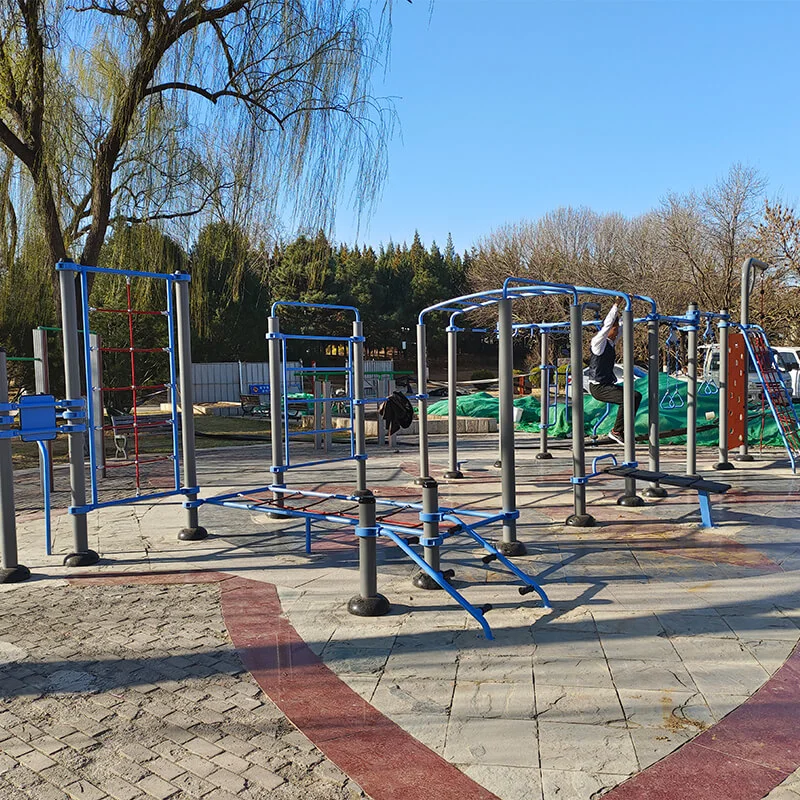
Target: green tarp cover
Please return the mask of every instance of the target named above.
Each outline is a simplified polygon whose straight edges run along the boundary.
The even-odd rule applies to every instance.
[[[661,373],[659,377],[659,398],[670,395],[660,406],[660,431],[686,430],[686,401],[687,383]],[[699,446],[718,446],[718,393],[708,393],[716,388],[698,383],[697,442]],[[768,408],[763,416],[760,407],[757,411],[751,408],[748,437],[749,444],[769,446],[784,446],[776,424]],[[458,416],[498,418],[498,397],[482,392],[457,398]],[[514,405],[522,410],[522,419],[516,426],[516,430],[539,433],[540,411],[539,397],[527,396],[514,399]],[[551,406],[549,436],[555,438],[567,438],[571,436],[571,413],[567,423],[563,396],[555,408]],[[585,394],[584,399],[584,425],[586,437],[591,437],[596,421],[606,412],[606,405]],[[635,384],[637,390],[642,393],[643,399],[636,416],[636,435],[648,435],[647,399],[648,379],[644,377],[637,380]],[[616,415],[617,407],[612,405],[610,413],[598,427],[597,435],[603,437],[610,431]],[[447,417],[449,400],[445,399],[429,405],[429,415]],[[686,435],[662,437],[664,444],[685,444]],[[668,407],[671,397],[674,407]]]

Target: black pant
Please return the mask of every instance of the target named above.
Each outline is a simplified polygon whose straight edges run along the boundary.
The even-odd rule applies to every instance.
[[[593,398],[601,402],[614,404],[618,404],[618,410],[615,422],[612,428],[614,432],[624,435],[624,408],[623,403],[624,397],[622,384],[606,385],[600,385],[592,382],[589,386],[589,391]],[[638,409],[643,395],[638,391],[634,390],[634,415]]]

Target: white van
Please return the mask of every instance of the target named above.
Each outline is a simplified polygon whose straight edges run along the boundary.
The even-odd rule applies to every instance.
[[[788,348],[778,347],[772,348],[776,356],[778,371],[786,386],[791,392],[793,398],[800,395],[800,348]],[[701,346],[701,350],[705,350],[705,355],[698,358],[702,360],[702,370],[698,378],[700,380],[719,380],[719,344]],[[757,372],[752,368],[748,373],[748,401],[761,403],[762,386]],[[794,357],[795,371],[792,375],[787,367],[791,362]],[[780,351],[790,351],[785,357]]]

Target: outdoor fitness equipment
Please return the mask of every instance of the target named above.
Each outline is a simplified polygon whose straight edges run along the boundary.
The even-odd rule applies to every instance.
[[[680,353],[680,340],[677,334],[677,329],[676,325],[671,325],[669,334],[665,341],[665,347],[667,364],[668,384],[659,404],[661,408],[667,408],[671,409],[683,407],[684,403],[679,391],[680,381],[678,377],[681,368]]]
[[[437,482],[428,476],[421,481],[422,503],[376,498],[367,487],[364,407],[366,403],[382,403],[387,397],[365,399],[363,362],[364,338],[360,313],[353,307],[281,301],[273,304],[268,323],[270,378],[272,481],[270,485],[203,499],[207,504],[267,513],[274,518],[293,518],[305,521],[305,552],[311,552],[313,524],[332,523],[353,527],[359,540],[359,593],[348,601],[348,612],[360,616],[377,616],[389,612],[389,602],[377,589],[377,538],[383,535],[395,544],[421,569],[413,581],[419,588],[444,590],[481,625],[487,638],[494,638],[485,616],[491,606],[475,607],[450,585],[451,569],[443,572],[440,565],[440,547],[453,535],[467,535],[487,553],[481,560],[486,564],[497,560],[524,583],[519,593],[538,592],[545,606],[549,607],[546,594],[536,582],[509,562],[504,553],[486,540],[477,529],[508,519],[508,514],[439,507]],[[322,404],[334,401],[349,404],[350,425],[342,430],[349,432],[349,455],[295,462],[289,445],[294,433],[285,429],[288,409],[286,365],[287,343],[292,340],[323,341],[347,346],[346,365],[336,369],[346,377],[347,394],[335,398],[315,397],[307,402]],[[353,314],[352,336],[320,336],[291,334],[282,331],[277,309],[286,306],[322,309]],[[353,493],[330,493],[288,487],[286,476],[289,471],[353,461],[356,467],[356,487]],[[303,436],[327,434],[329,429],[302,430]],[[422,392],[411,398],[423,403],[428,397]],[[416,544],[423,547],[423,555],[413,549]]]

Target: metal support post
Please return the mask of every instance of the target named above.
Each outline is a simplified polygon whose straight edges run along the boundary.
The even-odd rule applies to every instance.
[[[34,363],[35,390],[36,394],[50,394],[50,385],[47,331],[43,328],[36,328],[32,330]],[[53,472],[52,441],[48,441],[42,443],[47,452],[47,456],[42,456],[40,451],[40,478],[42,490],[44,491],[45,483],[44,469],[47,464],[49,486],[53,487]]]
[[[76,431],[68,433],[68,443],[70,471],[71,501],[70,507],[73,530],[73,551],[64,558],[64,565],[72,567],[93,565],[99,561],[99,555],[94,551],[89,549],[88,540],[84,454],[84,432]],[[66,268],[59,270],[60,297],[61,301],[64,367],[65,373],[65,395],[67,400],[78,400],[82,399],[77,308],[75,285],[75,271],[69,268],[69,263],[61,262]]]
[[[585,443],[583,393],[583,342],[582,333],[583,305],[578,303],[570,306],[570,369],[572,380],[572,412],[573,488],[573,513],[566,520],[567,525],[575,527],[593,527],[596,519],[586,511]]]
[[[332,428],[333,406],[331,402],[327,402],[323,404],[323,428],[327,431],[323,435],[323,451],[328,454],[332,448]],[[329,400],[333,397],[332,390],[332,383],[328,380],[323,382],[323,397]]]
[[[728,351],[729,343],[729,316],[727,308],[720,311],[721,318],[718,324],[719,334],[719,361],[718,390],[719,438],[719,463],[713,466],[715,470],[725,471],[735,469],[734,465],[729,461],[728,444],[729,425],[728,414],[728,373],[729,355]]]
[[[15,517],[15,509],[11,439],[2,435],[11,429],[11,415],[0,408],[0,583],[16,583],[26,580],[31,574],[28,568],[18,562],[17,536]],[[0,405],[9,403],[6,351],[0,347]]]
[[[419,466],[420,474],[415,482],[420,484],[430,476],[427,406],[427,362],[426,329],[425,324],[417,324],[417,357],[418,391],[419,398],[417,406],[419,441]]]
[[[623,405],[625,432],[624,443],[625,464],[636,465],[635,417],[636,413],[635,404],[634,365],[634,315],[632,309],[626,309],[622,313],[623,363]],[[644,500],[636,494],[636,478],[625,477],[625,495],[617,499],[617,504],[629,507],[636,507],[644,505]]]
[[[285,488],[285,474],[283,452],[283,418],[282,385],[283,372],[281,360],[281,344],[279,318],[271,315],[268,319],[268,349],[270,385],[271,465],[272,485],[281,488]],[[273,492],[273,503],[281,509],[284,505],[284,494],[280,492]],[[275,519],[283,519],[281,514],[270,515]]]
[[[539,460],[552,459],[552,455],[548,450],[549,397],[550,387],[550,373],[548,361],[549,347],[549,333],[541,328],[540,335],[540,448],[535,458]],[[556,407],[557,405],[557,393],[556,395]]]
[[[660,418],[659,355],[659,319],[651,318],[648,322],[648,424],[649,428],[648,451],[648,466],[650,471],[658,472],[660,468]],[[662,498],[667,496],[667,490],[656,481],[652,483],[642,491],[643,495],[650,498]]]
[[[376,502],[374,497],[369,491],[358,498],[359,510],[359,523],[356,533],[359,539],[359,575],[360,593],[349,600],[347,607],[349,613],[358,616],[380,616],[389,613],[390,605],[388,599],[377,592],[377,541],[378,529],[376,521]]]
[[[759,268],[763,273],[770,265],[758,258],[746,258],[742,265],[740,292],[740,321],[742,325],[742,332],[746,336],[746,327],[749,323],[749,298],[752,290],[751,281],[751,274],[755,284],[755,270]],[[753,456],[748,453],[748,445],[749,423],[745,412],[745,432],[736,460],[742,462],[750,462],[754,460]],[[744,358],[745,391],[747,391],[749,383],[750,360],[747,349],[745,349]]]
[[[458,355],[457,345],[458,329],[452,325],[447,328],[448,358],[448,470],[443,477],[450,479],[463,479],[463,473],[459,470],[458,458],[457,419],[457,377]]]
[[[689,304],[687,315],[693,321],[689,322],[687,337],[687,401],[686,405],[687,419],[687,433],[686,472],[687,476],[695,476],[697,472],[697,452],[696,448],[697,426],[697,371],[698,349],[698,310],[696,304]]]
[[[354,385],[351,389],[354,405],[354,411],[356,471],[356,494],[367,493],[366,474],[365,408],[363,404],[364,390],[364,356],[363,323],[357,319],[353,324],[353,337],[359,340],[354,343],[351,351],[353,359],[352,372]]]
[[[516,490],[514,412],[512,300],[507,298],[498,301],[498,339],[499,359],[498,363],[499,393],[500,453],[503,512],[507,514],[516,513]],[[497,548],[504,556],[517,556],[526,554],[526,547],[516,539],[516,518],[506,518],[503,523],[502,541],[497,543]]]
[[[439,511],[438,484],[434,479],[428,479],[422,483],[422,503],[423,509],[420,516],[422,522],[423,532],[421,539],[423,545],[425,562],[437,573],[441,573],[443,578],[448,580],[454,576],[454,570],[448,570],[442,573],[440,568]],[[421,569],[414,577],[412,581],[417,588],[428,590],[438,590],[443,588],[433,577]]]
[[[91,380],[87,375],[87,402],[93,403],[93,416],[95,429],[88,434],[94,437],[95,466],[96,478],[106,478],[106,460],[103,425],[104,421],[104,411],[101,339],[99,335],[90,333],[89,338],[91,353],[90,352]]]
[[[322,424],[323,410],[324,403],[315,402],[314,405],[314,450],[319,452],[322,448],[322,438],[323,434],[319,433],[323,426]],[[322,399],[322,383],[314,378],[313,383],[313,393],[315,399]]]
[[[180,398],[183,472],[184,489],[193,490],[186,494],[187,526],[179,531],[178,536],[180,540],[189,541],[205,539],[208,534],[207,530],[199,525],[197,499],[197,478],[193,408],[193,393],[189,285],[189,280],[178,280],[174,282],[175,288],[175,302]]]

